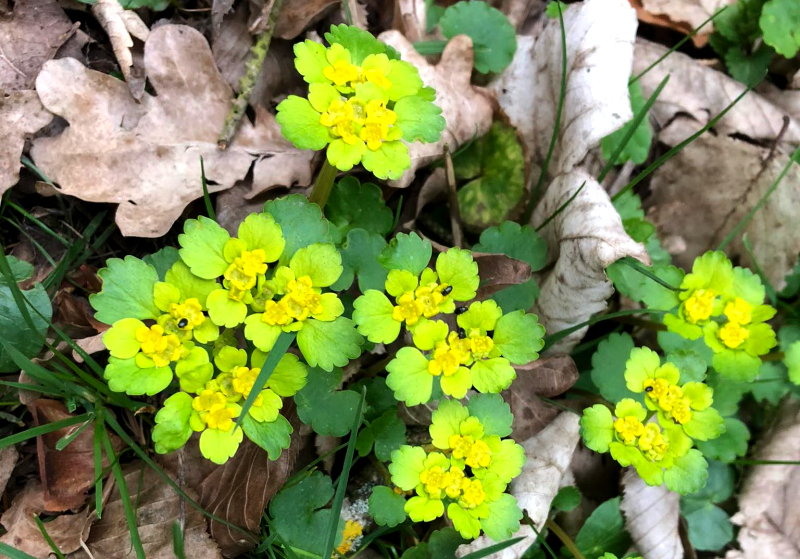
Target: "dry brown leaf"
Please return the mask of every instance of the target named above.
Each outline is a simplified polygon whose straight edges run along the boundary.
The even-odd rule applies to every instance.
[[[705,134],[683,149],[654,173],[650,185],[651,195],[645,201],[649,217],[655,224],[662,238],[679,238],[685,251],[674,255],[674,263],[687,269],[691,267],[693,260],[707,250],[713,250],[754,206],[775,181],[788,161],[788,156],[778,153],[769,158],[769,150],[730,137]],[[748,236],[756,260],[774,287],[779,290],[785,285],[785,278],[795,264],[800,248],[800,231],[796,223],[800,207],[800,167],[792,165],[788,173],[763,207],[757,211],[742,232]],[[738,236],[726,249],[732,257],[739,257],[745,265],[752,267],[753,263],[742,243],[742,235]],[[662,133],[662,140],[671,145],[688,133],[683,131],[672,132],[681,122],[676,122]]]
[[[511,482],[510,491],[516,498],[521,509],[525,511],[537,527],[540,531],[548,517],[551,503],[558,491],[562,479],[569,467],[571,458],[579,439],[579,415],[569,412],[563,412],[543,430],[523,443],[527,460],[521,474]],[[488,556],[487,559],[519,559],[527,548],[536,540],[537,536],[529,525],[524,525],[513,537],[524,537],[525,539],[510,547]],[[485,536],[481,536],[472,543],[459,547],[457,553],[459,557],[484,548],[495,543]]]
[[[589,150],[597,146],[602,138],[615,131],[632,118],[627,85],[633,53],[633,45],[637,24],[635,13],[626,0],[588,0],[568,6],[563,15],[567,44],[567,68],[566,91],[559,135],[549,168],[552,175],[568,172],[585,158]],[[555,125],[561,78],[561,33],[558,19],[549,19],[539,37],[518,37],[518,47],[511,65],[491,85],[501,107],[522,136],[528,151],[536,162],[543,162],[547,153]]]
[[[10,17],[0,17],[0,92],[8,92],[32,88],[35,80],[43,64],[54,56],[59,48],[71,35],[75,28],[56,0],[17,0],[14,4],[14,9]]]
[[[689,115],[702,127],[723,110],[745,90],[746,86],[721,72],[708,67],[681,53],[673,52],[639,79],[645,98],[651,95],[665,76],[670,75],[670,79],[649,113],[661,127],[666,127],[678,115],[684,113]],[[784,117],[791,115],[762,96],[754,92],[749,92],[715,125],[715,130],[721,134],[729,135],[738,133],[757,141],[772,142],[782,130]],[[640,39],[636,43],[633,73],[638,75],[667,52],[666,47]],[[800,126],[792,119],[781,140],[794,145],[800,143]]]
[[[19,455],[15,447],[16,446],[10,446],[0,450],[0,497],[4,492],[7,484],[16,465]]]
[[[688,25],[691,30],[696,28],[725,6],[735,3],[737,0],[641,0],[643,7],[652,14],[665,16],[675,22],[682,22]],[[702,30],[709,33],[714,30],[711,22]]]
[[[732,517],[732,522],[741,527],[737,538],[741,551],[729,551],[725,559],[752,559],[761,558],[800,559],[800,501],[796,498],[800,490],[800,465],[769,464],[756,466],[749,472],[739,497],[739,512]],[[762,445],[756,456],[756,460],[800,461],[800,403],[796,400],[785,400],[780,409],[775,423],[762,440]]]
[[[613,286],[606,276],[605,269],[617,260],[629,255],[649,266],[650,260],[643,245],[632,240],[625,232],[621,220],[605,190],[590,176],[582,171],[577,171],[557,177],[549,186],[533,215],[532,222],[534,226],[542,223],[576,193],[577,189],[583,188],[566,208],[540,232],[547,244],[549,261],[555,261],[552,267],[540,276],[540,295],[533,309],[548,333],[552,334],[586,321],[592,316],[607,310],[607,300],[613,293]],[[583,327],[553,345],[549,352],[569,352],[584,335],[588,327]]]
[[[207,532],[204,514],[182,500],[179,494],[157,473],[142,462],[129,465],[125,470],[125,480],[132,502],[137,509],[137,526],[147,559],[175,559],[172,531],[174,522],[183,520],[184,529],[184,548],[186,557],[193,559],[222,559],[219,549]],[[86,546],[95,559],[133,559],[137,555],[131,544],[130,534],[118,488],[116,486],[104,506],[102,519],[93,524]],[[195,492],[185,487],[184,491],[191,499],[196,499]],[[88,554],[81,552],[76,555],[76,559],[90,559]]]
[[[680,495],[670,491],[664,486],[650,486],[644,483],[635,471],[629,468],[622,477],[623,494],[620,508],[625,517],[625,525],[637,549],[644,559],[683,559],[684,552],[679,533],[680,507]]]
[[[492,120],[492,105],[489,93],[471,84],[473,61],[472,41],[465,35],[454,37],[446,46],[439,63],[435,66],[428,63],[426,59],[416,51],[411,43],[399,31],[386,31],[377,38],[396,49],[404,60],[416,66],[425,85],[432,87],[436,90],[436,103],[442,110],[442,115],[446,121],[446,128],[438,142],[429,144],[416,142],[408,146],[411,160],[411,166],[400,179],[389,183],[396,188],[406,188],[411,184],[418,169],[443,156],[445,146],[448,146],[451,152],[455,151],[460,145],[484,134],[489,130]]]
[[[135,63],[131,49],[134,45],[133,37],[143,42],[147,40],[149,33],[148,27],[134,11],[125,10],[120,4],[118,0],[98,0],[91,8],[91,12],[106,32],[108,36],[122,73],[133,97],[139,101],[144,93],[145,83],[144,69],[140,65]]]
[[[505,288],[527,282],[532,276],[531,268],[528,263],[514,259],[502,254],[474,253],[474,259],[478,266],[481,285],[478,291],[477,299],[483,299]]]
[[[35,91],[14,91],[0,96],[0,135],[3,139],[3,148],[0,152],[0,197],[9,188],[16,184],[19,180],[20,158],[24,147],[25,137],[32,134],[44,126],[51,120],[52,116],[42,105]]]
[[[3,513],[0,522],[8,531],[0,538],[0,542],[13,547],[38,559],[47,559],[51,556],[52,550],[44,538],[34,519],[34,515],[38,515],[46,510],[43,491],[39,482],[32,479],[14,499],[10,508]],[[67,514],[58,516],[45,524],[48,534],[60,551],[65,555],[80,548],[80,543],[87,535],[91,522],[88,517],[88,510],[72,515]]]
[[[189,202],[203,196],[200,181],[200,156],[204,158],[206,175],[211,192],[227,189],[245,176],[256,158],[254,191],[261,191],[274,184],[310,181],[313,152],[296,150],[281,138],[273,116],[261,110],[256,127],[244,121],[233,144],[225,151],[218,151],[216,141],[232,101],[232,92],[216,68],[207,42],[199,32],[187,26],[166,24],[153,31],[145,46],[145,64],[149,80],[158,96],[145,94],[139,104],[131,97],[124,83],[110,76],[89,70],[70,58],[48,62],[37,80],[37,91],[45,106],[71,123],[61,135],[54,138],[39,138],[33,144],[32,157],[42,171],[61,186],[62,192],[89,201],[119,203],[116,219],[123,235],[156,237],[164,235]]]
[[[340,3],[340,0],[285,0],[282,4],[274,35],[276,37],[287,39],[292,39],[298,36],[308,26],[325,16],[329,8],[334,5]]]
[[[526,440],[540,431],[559,413],[557,408],[543,401],[540,397],[551,398],[567,391],[577,380],[579,375],[576,365],[570,356],[561,354],[542,358],[529,365],[515,367],[517,378],[509,389],[502,393],[510,407],[514,418],[512,437],[519,442]]]
[[[93,486],[95,480],[94,465],[93,431],[91,427],[84,429],[67,447],[60,451],[56,449],[56,442],[73,433],[83,425],[79,424],[74,426],[60,429],[37,437],[37,449],[39,468],[43,488],[45,511],[61,511],[78,508],[84,503],[86,490]],[[39,399],[28,405],[35,424],[38,426],[74,417],[61,402],[47,399]],[[112,435],[112,443],[116,449],[121,448],[121,441]]]
[[[427,31],[427,15],[428,7],[425,0],[396,0],[395,5],[393,28],[399,31],[411,42],[416,42],[429,39]]]

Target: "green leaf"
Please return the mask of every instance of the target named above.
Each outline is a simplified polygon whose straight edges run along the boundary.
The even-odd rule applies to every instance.
[[[520,310],[528,310],[533,306],[539,295],[540,290],[535,278],[531,278],[524,283],[510,286],[492,294],[489,298],[494,301],[500,306],[504,313],[509,313]]]
[[[149,8],[155,12],[163,11],[169,7],[169,0],[121,0],[120,5],[127,10],[133,10],[143,8]]]
[[[618,556],[623,556],[631,544],[631,539],[624,527],[624,521],[620,511],[620,497],[603,502],[588,518],[579,532],[575,540],[576,545],[586,559],[596,559],[606,552],[613,553]]]
[[[355,418],[356,409],[360,401],[360,395],[350,390],[335,390],[341,382],[342,374],[341,370],[337,369],[329,373],[313,366],[309,371],[307,384],[295,397],[299,419],[305,423],[311,426],[315,433],[322,435],[344,436],[349,433]]]
[[[309,202],[306,197],[299,194],[295,194],[266,202],[263,210],[272,216],[280,226],[286,242],[284,250],[279,261],[279,265],[286,265],[297,250],[315,243],[331,243],[332,239],[329,231],[330,225],[324,217],[318,205]]]
[[[682,501],[692,500],[705,501],[713,503],[721,503],[730,498],[734,491],[736,483],[733,467],[716,460],[711,460],[708,464],[708,471],[709,475],[705,486],[697,492],[681,498]]]
[[[684,455],[675,459],[672,467],[664,470],[664,481],[668,489],[682,495],[686,495],[696,492],[704,486],[708,475],[707,468],[707,463],[698,449],[691,449]]]
[[[659,345],[665,354],[678,350],[690,350],[701,356],[707,365],[711,365],[714,353],[705,343],[702,339],[690,340],[681,336],[675,332],[659,331],[657,335],[657,340]]]
[[[33,276],[34,270],[33,265],[25,261],[17,259],[16,257],[10,255],[6,256],[13,279],[18,283],[28,279]],[[0,275],[0,286],[4,285],[8,285],[8,283],[5,276]]]
[[[383,267],[388,270],[397,269],[410,271],[414,276],[419,276],[423,269],[427,267],[432,255],[432,248],[430,242],[422,239],[417,233],[412,232],[408,234],[401,233],[391,240],[378,256],[378,260]]]
[[[479,252],[504,254],[512,258],[528,263],[534,272],[541,270],[547,264],[547,247],[543,238],[529,225],[521,226],[517,223],[512,221],[506,221],[499,225],[485,229],[480,236],[480,242],[473,246],[473,251]]]
[[[510,435],[512,431],[513,415],[509,406],[499,394],[479,394],[471,397],[467,403],[470,415],[478,418],[483,427],[485,435],[496,435],[500,437],[506,437]]]
[[[641,394],[635,394],[627,388],[624,376],[626,363],[634,346],[633,340],[628,333],[612,333],[600,343],[591,360],[592,364],[591,379],[598,388],[602,396],[607,400],[615,403],[625,398],[631,398],[643,404],[643,398]]]
[[[204,279],[215,279],[223,274],[229,265],[224,256],[224,248],[231,235],[213,220],[202,215],[198,219],[187,220],[184,225],[184,233],[178,236],[179,243],[182,247],[179,251],[180,257],[189,267],[193,274]]]
[[[367,438],[373,441],[370,447],[374,446],[375,456],[384,463],[391,459],[391,453],[406,443],[406,428],[404,423],[399,419],[395,410],[389,410],[373,421],[370,426],[364,428],[361,432],[368,433]],[[359,454],[362,456],[368,454],[371,448],[359,448]]]
[[[334,491],[330,478],[317,471],[297,484],[279,491],[270,502],[269,511],[272,521],[272,525],[286,543],[293,547],[321,556],[323,552],[331,511],[323,508],[333,497]]]
[[[35,283],[30,290],[21,292],[35,311],[29,308],[27,310],[35,329],[32,330],[30,326],[23,316],[13,296],[11,288],[3,282],[0,286],[0,337],[3,341],[12,344],[15,349],[26,357],[31,358],[38,354],[44,344],[44,336],[48,328],[48,323],[52,317],[52,304],[46,291],[40,283]],[[14,361],[5,348],[0,347],[0,372],[7,373],[19,371],[20,367]],[[8,257],[15,280],[22,267],[14,268],[10,257]]]
[[[494,332],[493,339],[496,347],[501,353],[506,358],[512,363],[518,365],[525,365],[539,358],[538,352],[544,347],[543,339],[545,332],[544,327],[539,323],[536,315],[519,310],[502,316],[497,322]]]
[[[325,33],[325,38],[330,44],[339,43],[350,52],[351,62],[356,65],[360,65],[367,56],[371,54],[380,54],[386,52],[386,45],[379,41],[370,33],[355,26],[350,26],[343,24],[338,25],[333,25],[330,32]]]
[[[159,280],[157,271],[154,267],[137,258],[129,255],[124,260],[116,258],[107,260],[106,267],[99,270],[98,275],[103,283],[102,290],[98,293],[89,296],[89,301],[96,312],[95,319],[110,325],[123,318],[154,319],[161,314],[155,305],[153,295],[154,284]]]
[[[667,356],[667,361],[674,364],[679,370],[681,374],[680,379],[681,384],[692,381],[701,382],[705,380],[707,368],[707,364],[703,358],[696,352],[692,350],[678,350],[670,352]]]
[[[758,376],[751,382],[747,384],[756,400],[760,402],[767,402],[776,406],[785,397],[787,393],[795,390],[789,378],[787,369],[781,362],[764,362],[761,366]]]
[[[441,115],[441,109],[436,104],[417,95],[411,95],[402,98],[397,101],[393,109],[397,116],[395,125],[402,131],[403,139],[409,143],[419,141],[426,143],[438,142],[445,127],[445,119]]]
[[[515,129],[497,120],[487,134],[474,142],[454,160],[457,176],[475,179],[458,189],[458,200],[462,218],[467,225],[481,229],[502,223],[521,200],[524,190],[524,160],[522,148],[517,138]],[[469,177],[464,176],[465,161],[469,169]],[[449,9],[458,7],[460,3]]]
[[[629,161],[641,166],[647,159],[653,137],[652,129],[648,119],[644,118],[639,124],[617,159],[614,164],[622,164]],[[603,158],[609,160],[629,132],[633,122],[629,122],[615,132],[603,138],[601,143]],[[644,107],[647,101],[642,94],[641,87],[638,81],[629,85],[630,104],[633,114],[638,114]]]
[[[508,66],[512,60],[517,47],[515,30],[503,13],[482,1],[461,1],[446,9],[439,22],[440,30],[446,38],[451,39],[458,34],[466,34],[472,39],[475,52],[475,69],[480,73],[500,72]]]
[[[402,494],[397,494],[389,487],[380,485],[374,488],[369,498],[369,513],[379,526],[395,527],[404,521],[406,517],[404,507],[406,500]]]
[[[562,14],[568,5],[563,2],[556,0],[548,3],[545,9],[545,12],[548,18],[555,19],[559,19],[559,7]]]
[[[387,277],[388,272],[378,261],[378,256],[388,244],[382,236],[359,228],[350,230],[341,248],[342,263],[344,270],[339,279],[331,288],[337,292],[349,288],[353,281],[354,277],[358,278],[359,288],[363,294],[369,289],[382,290]]]
[[[143,257],[143,261],[152,266],[156,269],[160,281],[165,281],[166,272],[180,259],[178,248],[167,246],[152,254]]]
[[[726,431],[716,438],[706,441],[695,440],[695,444],[700,451],[708,458],[720,460],[727,463],[733,462],[738,457],[746,455],[750,438],[750,432],[746,425],[741,421],[733,417],[728,417],[724,419]]]
[[[329,372],[335,367],[343,367],[352,359],[357,358],[361,353],[361,345],[365,339],[358,332],[352,320],[341,316],[332,321],[307,320],[297,335],[297,343],[300,350],[309,365],[317,366]]]
[[[269,422],[261,422],[256,420],[249,414],[242,420],[242,427],[246,436],[253,442],[265,450],[268,454],[269,460],[277,460],[280,456],[283,449],[289,448],[293,429],[288,420],[280,414],[275,421]]]
[[[553,500],[551,505],[555,510],[566,512],[573,510],[580,504],[582,496],[579,490],[574,486],[565,486],[560,489]]]
[[[775,51],[769,45],[763,44],[752,54],[747,54],[744,49],[737,47],[731,48],[724,53],[724,60],[730,74],[737,80],[749,86],[754,86],[759,83],[766,77],[770,64],[775,56]]]
[[[800,49],[800,4],[794,0],[769,0],[763,7],[759,21],[760,26],[763,32],[763,38],[765,43],[773,47],[778,53],[786,58],[793,58]]]
[[[335,243],[340,243],[347,235],[350,230],[359,228],[383,237],[391,231],[394,219],[391,209],[385,205],[380,188],[372,183],[361,184],[356,177],[348,176],[338,181],[333,187],[325,209],[325,215],[331,225],[331,234]]]
[[[192,397],[184,392],[178,392],[167,399],[155,417],[156,425],[151,433],[156,452],[160,454],[165,454],[182,447],[189,439],[193,432],[189,423],[189,419],[192,412]]]
[[[445,8],[436,4],[436,0],[425,0],[427,10],[426,27],[426,32],[430,35],[434,30],[445,11]]]
[[[306,98],[290,95],[277,106],[277,114],[275,120],[280,126],[283,136],[299,149],[317,151],[323,149],[332,139],[328,128],[320,124],[320,113],[315,110]]]
[[[686,520],[689,538],[692,544],[696,549],[706,551],[714,551],[719,550],[733,540],[733,527],[727,513],[716,505],[706,502],[701,505],[687,508],[682,503],[681,507],[682,513]]]

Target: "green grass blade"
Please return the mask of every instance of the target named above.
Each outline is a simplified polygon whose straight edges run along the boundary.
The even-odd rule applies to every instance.
[[[736,237],[749,222],[758,210],[765,205],[769,198],[776,189],[790,169],[792,165],[800,159],[800,147],[792,155],[782,170],[778,177],[765,193],[764,193],[759,201],[722,241],[716,250],[721,251]]]
[[[58,559],[65,559],[63,555],[55,543],[49,535],[44,524],[41,520],[38,515],[34,514],[33,516],[36,523],[42,535],[46,542]]]
[[[67,394],[64,391],[60,391],[38,385],[7,381],[0,381],[0,385],[7,386],[18,389],[31,391],[44,394],[51,396],[63,397]]]
[[[210,197],[207,185],[207,181],[204,168],[204,161],[202,156],[200,156],[201,175],[201,179],[203,194],[204,201],[207,213],[209,218],[216,221],[216,217],[215,213]]]
[[[7,205],[22,215],[27,219],[36,225],[44,232],[52,237],[64,246],[69,247],[71,243],[53,230],[48,226],[24,209],[13,202],[7,201]]]
[[[530,518],[526,517],[525,519],[526,523],[531,527],[536,534],[537,537],[536,542],[540,542],[545,548],[550,555],[552,559],[558,559],[558,556],[554,552],[540,532],[536,527],[534,522]]]
[[[174,553],[177,559],[186,559],[184,540],[184,535],[179,521],[175,520],[172,526],[173,548]]]
[[[259,374],[248,396],[243,405],[236,422],[236,427],[238,428],[251,407],[260,394],[273,372],[275,368],[294,340],[296,336],[296,332],[281,332],[274,345],[268,354]]]
[[[498,552],[511,546],[525,539],[524,537],[518,537],[510,539],[492,545],[480,550],[465,555],[460,559],[482,559],[494,553]]]
[[[619,260],[621,262],[665,288],[675,292],[682,292],[681,288],[672,285],[658,277],[636,260],[629,256],[627,256]]]
[[[74,441],[88,426],[93,424],[94,416],[95,415],[91,414],[93,416],[82,425],[77,428],[74,432],[68,434],[57,441],[55,447],[57,451],[61,451]]]
[[[711,128],[748,93],[752,90],[748,87],[724,109],[716,116],[712,119],[700,130],[668,151],[649,166],[617,193],[612,197],[612,201],[616,201],[621,196],[630,190],[664,163]]]
[[[31,171],[39,176],[41,180],[51,186],[56,187],[52,180],[47,177],[27,156],[23,155],[21,158],[21,162]]]
[[[444,40],[427,40],[425,41],[420,41],[413,43],[414,49],[420,54],[424,56],[431,55],[437,55],[442,53],[448,41]]]
[[[98,519],[102,518],[103,494],[103,478],[104,476],[102,462],[102,430],[100,426],[100,422],[96,421],[94,425],[93,448],[93,458],[95,482],[95,500],[96,514]]]
[[[86,413],[29,429],[25,431],[0,439],[0,450],[13,445],[30,439],[42,435],[49,433],[87,421],[95,416],[91,413]]]
[[[338,526],[350,472],[352,465],[354,456],[355,446],[359,429],[362,422],[363,409],[366,397],[366,385],[362,389],[361,399],[356,409],[355,420],[351,430],[343,466],[342,471],[337,482],[337,487],[333,499],[331,507],[331,519],[328,533],[322,557],[330,557],[333,551],[338,530]]]
[[[631,310],[626,310],[608,314],[595,316],[588,320],[560,331],[548,336],[545,336],[544,340],[545,344],[544,348],[545,350],[566,337],[570,334],[584,327],[589,326],[602,321],[609,320],[621,317],[639,314],[643,314],[662,315],[667,313],[667,311],[661,311],[650,309],[635,309]]]
[[[574,193],[541,224],[536,228],[537,232],[544,228],[570,205],[587,184],[585,180],[580,187]]]
[[[0,542],[0,555],[4,555],[12,559],[38,559],[11,546]]]
[[[630,128],[607,162],[597,178],[597,182],[601,183],[609,172],[615,165],[620,155],[632,138],[641,122],[646,118],[651,108],[670,79],[670,75],[667,75],[661,82],[642,108],[633,118]]]

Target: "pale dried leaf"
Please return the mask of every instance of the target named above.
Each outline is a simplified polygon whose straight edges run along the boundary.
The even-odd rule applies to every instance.
[[[3,139],[3,148],[0,152],[0,197],[9,188],[16,184],[19,180],[20,158],[24,147],[25,137],[32,134],[44,126],[51,120],[52,116],[42,105],[35,91],[14,91],[0,96],[0,135]]]
[[[488,92],[471,85],[473,62],[472,40],[464,35],[456,36],[447,45],[438,64],[432,65],[414,49],[413,45],[399,31],[385,31],[378,38],[396,49],[404,60],[416,66],[425,85],[432,87],[436,90],[436,103],[442,110],[442,115],[446,121],[446,128],[438,142],[429,144],[416,142],[408,146],[411,160],[411,166],[400,179],[389,183],[396,188],[404,188],[410,185],[418,169],[443,156],[445,145],[453,153],[460,145],[484,134],[489,130],[492,120],[492,106]]]
[[[530,17],[534,17],[538,15],[542,15],[549,1],[545,0],[502,0],[500,9],[507,17],[512,25],[519,30],[528,19]]]
[[[633,45],[637,24],[635,13],[626,0],[589,0],[566,7],[563,15],[567,45],[567,66],[566,93],[558,138],[549,167],[551,174],[556,175],[569,171],[585,158],[589,150],[597,146],[602,138],[615,131],[632,118],[627,86],[633,54]],[[517,51],[511,64],[490,86],[497,96],[500,105],[522,136],[528,151],[536,162],[542,162],[546,156],[555,125],[561,78],[561,33],[558,19],[550,19],[538,37],[519,37]]]
[[[395,10],[393,27],[401,32],[409,41],[414,42],[420,41],[428,39],[427,28],[427,14],[428,8],[425,0],[397,0],[395,4]]]
[[[551,503],[558,491],[561,480],[567,471],[574,451],[579,439],[579,415],[569,412],[563,412],[543,430],[523,443],[527,460],[521,474],[511,482],[510,491],[516,498],[521,509],[525,511],[540,531],[548,517]],[[514,536],[526,538],[512,546],[491,555],[486,559],[519,559],[527,548],[538,538],[530,526],[524,524]],[[470,544],[459,547],[457,554],[460,558],[467,554],[484,548],[495,543],[484,535]]]
[[[102,340],[105,333],[101,332],[93,336],[75,340],[75,343],[89,355],[102,351],[106,349],[105,345]],[[77,351],[73,350],[72,354],[75,361],[79,363],[83,363],[83,359]]]
[[[14,499],[10,507],[0,516],[0,522],[8,531],[0,538],[0,542],[13,547],[38,559],[50,559],[52,551],[34,520],[34,515],[40,515],[46,510],[43,491],[39,482],[32,479]],[[79,549],[81,540],[85,538],[92,522],[88,517],[88,509],[84,511],[73,515],[67,514],[61,515],[46,523],[48,534],[63,555]]]
[[[732,522],[741,527],[737,538],[742,551],[729,551],[725,559],[750,559],[761,558],[800,559],[800,501],[796,498],[800,490],[800,465],[769,464],[756,466],[749,472],[739,497],[739,512],[732,517]],[[800,401],[788,400],[781,405],[775,424],[762,440],[762,445],[755,458],[759,460],[800,461]]]
[[[650,486],[644,483],[635,471],[629,468],[622,477],[623,494],[620,508],[625,517],[625,525],[637,549],[644,559],[683,559],[684,552],[679,533],[680,509],[680,495],[670,491],[664,486]]]
[[[568,200],[584,185],[582,190],[567,207],[540,232],[548,245],[548,260],[555,264],[541,276],[540,295],[533,309],[549,335],[586,321],[594,315],[607,310],[607,300],[613,293],[613,287],[605,273],[606,268],[619,259],[629,256],[649,265],[650,260],[643,245],[632,240],[625,231],[621,220],[605,190],[590,176],[582,171],[576,171],[557,177],[549,186],[533,215],[531,223],[535,226],[542,223]],[[550,352],[569,352],[584,335],[588,327],[582,327],[552,346]]]
[[[641,0],[644,9],[653,14],[666,16],[672,21],[685,23],[693,29],[698,27],[719,10],[725,6],[735,3],[737,0]],[[703,32],[709,32],[713,30],[713,21],[703,28]]]
[[[367,10],[363,3],[357,0],[344,0],[342,8],[342,17],[345,18],[344,9],[344,3],[346,3],[349,9],[353,25],[362,29],[368,29]]]
[[[52,58],[61,45],[73,34],[74,26],[56,0],[17,0],[14,4],[14,9],[10,17],[0,17],[0,92],[8,92],[32,88],[36,77],[44,63]]]
[[[253,161],[257,158],[258,189],[262,190],[281,181],[310,180],[312,152],[296,150],[281,138],[273,116],[263,110],[255,127],[246,121],[242,123],[237,138],[226,151],[217,150],[216,142],[232,101],[232,92],[216,68],[207,42],[199,32],[187,26],[166,24],[154,29],[145,46],[145,64],[149,80],[158,96],[144,95],[140,104],[131,97],[124,83],[110,76],[89,70],[72,59],[49,61],[37,80],[37,91],[45,106],[71,124],[59,137],[36,139],[32,151],[33,159],[42,171],[61,186],[62,192],[89,201],[118,203],[117,222],[123,235],[155,237],[164,235],[189,202],[202,196],[199,158],[203,157],[210,191],[215,192],[229,188],[246,175]],[[264,172],[267,167],[274,168],[275,174]]]
[[[133,39],[134,37],[144,42],[148,39],[149,29],[135,12],[125,10],[117,0],[98,0],[91,8],[91,12],[106,32],[108,36],[122,73],[134,98],[139,99],[144,95],[145,79],[143,69],[134,65],[134,59],[131,49],[134,45]]]
[[[9,480],[19,457],[18,453],[15,446],[10,446],[0,450],[0,495],[2,495]]]
[[[645,97],[649,97],[666,75],[670,75],[670,79],[649,113],[663,128],[679,114],[688,114],[702,127],[723,110],[747,88],[744,84],[681,53],[673,52],[639,79]],[[784,116],[791,116],[767,99],[754,92],[749,92],[714,126],[718,133],[728,135],[738,133],[755,140],[772,142],[782,129]],[[636,44],[633,68],[633,73],[638,75],[667,52],[667,48],[638,38]],[[800,143],[800,126],[792,119],[781,140],[793,144]]]

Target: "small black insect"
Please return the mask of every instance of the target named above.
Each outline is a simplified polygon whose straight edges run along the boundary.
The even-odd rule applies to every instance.
[[[466,333],[464,329],[463,328],[459,328],[458,331],[458,335],[460,339],[465,339],[466,337]]]
[[[178,323],[178,327],[182,329],[188,326],[188,319],[186,318],[181,318]]]
[[[456,316],[457,315],[460,315],[464,313],[468,310],[466,306],[459,306],[461,307],[457,307],[454,312]]]
[[[494,331],[492,330],[488,330],[490,331],[487,331],[486,335],[491,338],[492,336],[493,338]]]
[[[449,285],[442,290],[442,294],[445,296],[449,295],[452,291],[453,290],[452,286]]]
[[[651,386],[649,386],[645,388],[645,392],[647,392],[648,393],[653,391],[653,387]]]

